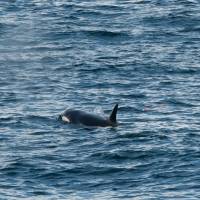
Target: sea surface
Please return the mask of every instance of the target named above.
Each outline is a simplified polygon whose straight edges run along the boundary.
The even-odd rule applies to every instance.
[[[54,0],[1,0],[0,5],[0,200],[26,199],[31,200],[53,200],[57,199],[78,200],[200,200],[200,2],[196,0]],[[75,108],[105,116],[109,115],[115,103],[119,103],[118,118],[119,126],[115,128],[86,128],[79,125],[72,125],[61,123],[58,119],[59,114],[67,108]]]

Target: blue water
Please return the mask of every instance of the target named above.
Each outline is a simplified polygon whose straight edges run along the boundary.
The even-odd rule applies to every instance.
[[[127,199],[147,200],[163,199],[167,200],[178,199],[194,200],[200,198],[200,58],[200,3],[196,0],[95,0],[91,1],[71,0],[67,1],[61,0],[47,1],[37,0],[0,1],[0,199],[67,199],[72,200]],[[63,124],[57,120],[58,115],[67,108],[77,108],[107,116],[117,102],[119,103],[118,120],[120,125],[116,128],[101,128],[89,129],[79,126]]]

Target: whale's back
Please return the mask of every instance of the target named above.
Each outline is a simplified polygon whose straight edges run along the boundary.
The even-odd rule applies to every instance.
[[[94,114],[88,113],[84,111],[69,109],[64,112],[63,115],[64,116],[68,119],[70,123],[81,124],[85,125],[86,126],[108,126],[110,125],[109,120],[100,116]]]

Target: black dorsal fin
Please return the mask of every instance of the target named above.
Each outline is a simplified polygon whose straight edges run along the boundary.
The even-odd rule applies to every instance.
[[[111,113],[109,118],[112,123],[116,123],[116,117],[118,108],[118,104],[116,104]]]

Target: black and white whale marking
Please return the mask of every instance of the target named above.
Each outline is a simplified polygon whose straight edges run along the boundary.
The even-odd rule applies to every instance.
[[[112,126],[112,127],[117,126],[117,122],[116,117],[118,108],[118,104],[116,104],[111,113],[109,117],[107,118],[102,117],[95,114],[85,112],[80,110],[70,109],[65,110],[60,116],[59,118],[63,121],[68,123],[77,124],[81,124],[87,126],[101,127]]]

